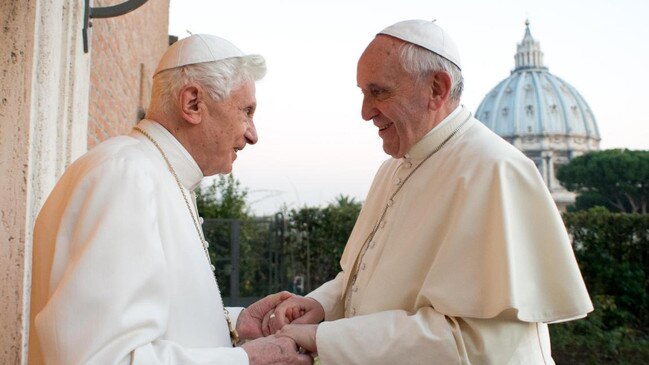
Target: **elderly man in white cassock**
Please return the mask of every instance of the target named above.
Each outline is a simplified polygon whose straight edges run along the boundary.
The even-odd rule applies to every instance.
[[[292,294],[280,293],[269,296],[241,312],[224,308],[208,253],[195,203],[194,190],[205,176],[230,172],[239,151],[258,140],[252,118],[256,109],[255,82],[264,76],[266,68],[263,56],[245,54],[227,40],[209,35],[192,35],[173,44],[163,56],[153,77],[152,99],[145,119],[139,122],[130,134],[105,141],[72,164],[59,181],[40,212],[34,231],[33,269],[29,357],[29,364],[220,364],[224,365],[271,364],[313,364],[311,356],[298,353],[296,343],[289,338],[262,337],[261,322],[265,313]]]
[[[391,156],[379,169],[341,259],[342,272],[307,296],[290,298],[265,315],[263,331],[293,337],[301,346],[319,355],[322,365],[489,364],[553,364],[547,323],[581,318],[593,309],[559,213],[533,162],[482,124],[460,102],[463,81],[458,50],[448,34],[432,21],[408,20],[387,27],[373,39],[358,61],[357,82],[364,96],[361,113],[364,120],[372,121],[383,141],[383,150]]]

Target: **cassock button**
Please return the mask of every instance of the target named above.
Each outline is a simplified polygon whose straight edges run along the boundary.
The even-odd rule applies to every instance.
[[[380,228],[384,228],[386,223],[387,222],[383,221],[380,223]]]
[[[374,248],[376,246],[376,242],[374,241],[372,241],[370,245],[370,248]]]
[[[393,200],[391,199],[389,199],[387,203],[388,208],[389,207],[393,206]]]
[[[402,183],[402,179],[401,178],[397,178],[396,180],[396,184],[397,186],[401,184]]]
[[[362,263],[361,268],[361,270],[365,270],[366,268],[366,263]]]
[[[355,294],[358,290],[358,287],[356,286],[355,285],[352,289],[352,290]]]
[[[411,168],[413,166],[412,162],[407,162],[405,166],[407,167],[405,168]]]
[[[211,267],[211,271],[214,272],[215,272],[216,269],[214,265],[210,265]]]
[[[203,217],[199,217],[198,219],[200,224],[202,225],[204,222],[204,221]]]

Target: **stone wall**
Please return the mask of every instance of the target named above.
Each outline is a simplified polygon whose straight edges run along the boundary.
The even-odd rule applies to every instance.
[[[23,3],[3,1],[0,5],[0,21],[3,29],[0,38],[2,49],[0,53],[0,130],[0,208],[0,284],[0,330],[0,364],[19,364],[23,355],[22,347],[23,307],[24,289],[25,227],[28,168],[26,163],[29,153],[28,143],[16,143],[16,141],[27,141],[29,136],[30,95],[32,90],[21,86],[31,84],[33,55],[30,51],[34,44],[33,37],[35,6],[33,1]]]

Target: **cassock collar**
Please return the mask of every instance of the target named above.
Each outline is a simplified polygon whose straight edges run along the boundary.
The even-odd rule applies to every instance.
[[[417,161],[422,159],[427,156],[430,152],[442,143],[447,137],[453,133],[464,120],[466,120],[470,113],[468,109],[462,105],[460,105],[443,120],[423,137],[420,141],[416,143],[404,157],[404,159]]]
[[[168,158],[183,186],[190,191],[193,191],[200,183],[203,177],[203,174],[198,165],[193,158],[180,142],[165,128],[157,122],[150,120],[144,119],[136,125],[149,134],[160,146]],[[132,131],[130,136],[138,139],[147,141],[146,137],[136,131]]]

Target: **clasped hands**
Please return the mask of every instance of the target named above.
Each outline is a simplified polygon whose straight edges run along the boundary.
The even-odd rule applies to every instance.
[[[283,353],[287,346],[298,352],[297,362],[290,362],[285,359],[286,363],[309,364],[313,362],[310,354],[317,354],[316,337],[317,326],[324,318],[324,309],[318,302],[313,299],[295,295],[288,292],[281,292],[265,297],[242,311],[237,320],[236,328],[241,339],[245,341],[242,346],[249,356],[251,364],[275,364],[271,361],[255,361],[256,354],[266,357],[268,349],[258,348],[258,345],[271,345],[280,346],[280,352]]]

